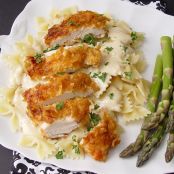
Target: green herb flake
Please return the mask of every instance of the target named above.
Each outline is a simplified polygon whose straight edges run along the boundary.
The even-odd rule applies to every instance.
[[[94,113],[90,113],[90,122],[93,127],[96,127],[94,126],[98,125],[99,121],[101,120],[98,114]]]
[[[98,77],[98,73],[93,73],[93,75],[92,75],[91,71],[90,74],[92,77],[93,78],[97,78]]]
[[[105,82],[107,75],[107,73],[101,73],[103,74],[99,74],[98,77],[102,82]]]
[[[75,152],[76,154],[80,154],[80,150],[79,145],[75,144],[74,145],[73,143],[72,148]]]
[[[92,73],[94,74],[90,77],[94,78],[98,78],[104,83],[106,79],[107,75],[107,73],[105,72],[102,73],[100,72],[98,73]]]
[[[95,46],[97,42],[97,40],[94,36],[93,34],[86,34],[83,39],[82,41],[85,43],[87,43],[87,44]]]
[[[77,142],[77,138],[75,134],[74,136],[73,134],[72,139],[74,142]]]
[[[107,66],[109,63],[110,62],[107,62],[103,65]]]
[[[57,104],[56,107],[57,110],[61,110],[64,106],[64,102],[61,102]]]
[[[110,93],[109,96],[110,99],[112,100],[114,96],[114,93]]]
[[[124,72],[125,77],[130,80],[132,79],[132,72]]]
[[[58,44],[50,48],[45,49],[43,52],[44,53],[46,53],[50,51],[56,50],[61,46]]]
[[[42,54],[36,53],[36,55],[34,57],[35,61],[37,64],[42,62]]]
[[[90,123],[87,128],[87,132],[88,131],[92,130],[95,126],[97,126],[101,119],[98,114],[94,113],[90,113]]]
[[[94,113],[90,113],[90,123],[87,128],[87,131],[91,131],[95,126],[97,126],[101,119],[98,114]]]
[[[100,106],[97,104],[94,105],[94,110],[97,110]]]
[[[106,47],[105,49],[109,54],[113,49],[113,47]]]
[[[64,155],[64,150],[60,150],[62,151],[58,151],[56,155],[56,158],[59,159],[63,159]]]
[[[135,41],[138,37],[136,32],[131,32],[131,35],[132,41]]]

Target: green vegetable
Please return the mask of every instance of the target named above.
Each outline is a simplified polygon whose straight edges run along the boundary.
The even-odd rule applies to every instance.
[[[35,61],[37,64],[42,62],[42,54],[36,53],[36,55],[34,57]]]
[[[56,158],[59,159],[63,159],[64,155],[64,150],[60,150],[62,151],[58,151],[56,155]]]
[[[105,50],[107,50],[108,53],[112,51],[113,49],[113,47],[106,47]]]
[[[159,147],[163,139],[164,139],[166,126],[167,120],[167,119],[166,117],[163,121],[157,128],[153,133],[150,138],[146,141],[139,155],[138,154],[137,167],[138,167],[142,166],[152,155],[155,150]]]
[[[128,79],[131,80],[132,78],[132,72],[124,72],[124,76]]]
[[[174,155],[174,127],[172,131],[170,131],[169,136],[167,143],[167,147],[165,155],[165,158],[166,162],[169,162],[173,159]]]
[[[173,85],[173,65],[174,61],[173,58],[172,47],[171,38],[167,36],[163,36],[162,38],[161,36],[162,57],[163,61],[163,76],[162,80],[163,83],[161,95],[161,100],[158,105],[156,112],[149,117],[147,122],[144,122],[143,127],[143,129],[148,130],[154,129],[154,128],[158,127],[159,123],[164,119],[166,114],[168,111],[170,104],[170,100],[172,95]]]
[[[97,104],[94,105],[94,110],[97,110],[100,106]]]
[[[114,95],[113,93],[110,93],[109,96],[110,99],[113,99]]]
[[[99,115],[95,113],[90,113],[90,124],[87,129],[89,131],[92,129],[96,126],[97,126],[101,119]]]
[[[45,53],[51,51],[56,50],[61,46],[58,44],[52,47],[53,48],[48,48],[43,51]]]
[[[75,144],[74,145],[73,143],[72,148],[75,152],[76,154],[80,154],[80,150],[79,145]]]
[[[103,72],[104,73],[98,72],[100,73],[94,73],[92,76],[92,78],[98,78],[103,82],[105,82],[107,75],[107,73]]]
[[[97,41],[96,37],[92,34],[86,34],[83,39],[82,41],[85,43],[87,43],[87,44],[95,46],[97,42]]]
[[[131,37],[132,41],[135,41],[138,37],[136,32],[131,32]]]
[[[61,110],[64,106],[64,102],[61,102],[57,104],[56,107],[57,110]]]
[[[174,97],[173,99],[170,106],[169,111],[168,113],[169,117],[166,130],[168,132],[172,131],[174,128]],[[174,96],[174,91],[173,93],[173,98]]]
[[[107,62],[103,65],[107,66],[109,63],[110,62]]]
[[[74,136],[73,134],[72,139],[74,142],[77,142],[77,138],[75,134]]]
[[[154,69],[153,76],[152,80],[153,79],[150,89],[150,93],[147,101],[147,105],[148,109],[152,112],[155,112],[157,104],[158,104],[158,100],[161,90],[162,83],[161,79],[163,74],[162,68],[163,69],[162,59],[161,55],[158,55],[156,59],[155,67]],[[149,136],[151,133],[151,131],[147,131],[142,129],[141,130],[134,143],[132,143],[128,146],[120,153],[120,157],[124,158],[127,157],[135,155],[143,146],[145,142],[146,142],[149,137]],[[144,122],[147,122],[150,115],[148,115],[144,120]]]

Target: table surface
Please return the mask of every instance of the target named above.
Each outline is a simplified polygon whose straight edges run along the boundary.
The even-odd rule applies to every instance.
[[[11,27],[13,22],[16,17],[22,10],[25,6],[29,0],[0,0],[0,35],[9,34],[10,30]],[[0,145],[0,173],[2,174],[8,174],[11,166],[12,158],[12,151],[5,148]],[[170,0],[162,0],[166,2],[167,2],[168,6],[167,7],[167,13],[173,14],[174,16],[174,1]]]

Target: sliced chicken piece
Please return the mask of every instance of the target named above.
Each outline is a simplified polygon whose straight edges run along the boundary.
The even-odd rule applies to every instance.
[[[28,115],[35,124],[40,127],[45,137],[52,138],[56,138],[68,134],[75,129],[80,126],[86,126],[89,122],[89,111],[90,101],[86,98],[76,98],[74,99],[68,100],[64,102],[59,103],[47,106],[38,106],[34,103],[32,103],[28,104],[27,109],[27,113]]]
[[[77,42],[78,39],[83,39],[86,34],[92,34],[96,36],[96,37],[100,37],[106,34],[106,25],[109,20],[109,19],[101,14],[96,13],[91,11],[79,11],[78,13],[74,14],[67,19],[66,19],[60,24],[55,25],[49,29],[47,34],[45,37],[45,43],[49,46],[53,46],[58,44],[61,45],[71,45],[76,42]]]
[[[114,118],[113,118],[105,111],[103,114],[101,122],[95,127],[94,126],[93,130],[88,133],[87,136],[82,139],[80,143],[81,147],[83,148],[85,152],[94,158],[95,160],[104,161],[106,160],[109,150],[114,147],[121,142],[117,131],[118,127],[118,126],[116,123]]]
[[[95,82],[91,79],[89,75],[85,74],[86,73],[78,72],[80,73],[70,74],[58,75],[50,79],[48,83],[36,85],[36,86],[25,91],[23,95],[28,104],[31,103],[35,103],[38,105],[48,105],[52,104],[56,102],[61,102],[66,100],[69,99],[77,97],[86,97],[93,94],[95,92],[99,90],[99,88]]]
[[[94,67],[98,67],[100,65],[101,59],[101,53],[99,49],[100,48],[93,48],[88,46],[84,44],[85,45],[79,46],[75,46],[67,48],[62,47],[57,50],[56,52],[51,55],[47,57],[45,57],[39,58],[39,62],[35,57],[27,57],[25,63],[26,70],[28,75],[33,79],[39,79],[53,75],[61,73],[71,73],[90,66]]]

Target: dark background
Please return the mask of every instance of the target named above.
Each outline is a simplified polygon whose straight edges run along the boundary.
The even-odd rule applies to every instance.
[[[12,24],[17,15],[21,12],[29,0],[0,0],[0,35],[9,34]],[[12,151],[9,150],[5,148],[0,145],[0,174],[8,174],[11,167],[12,157]],[[166,11],[166,13],[174,15],[174,0],[162,0],[162,2],[166,2],[167,6]],[[149,0],[144,0],[148,3],[151,1]],[[132,0],[130,1],[134,2],[137,0]]]

